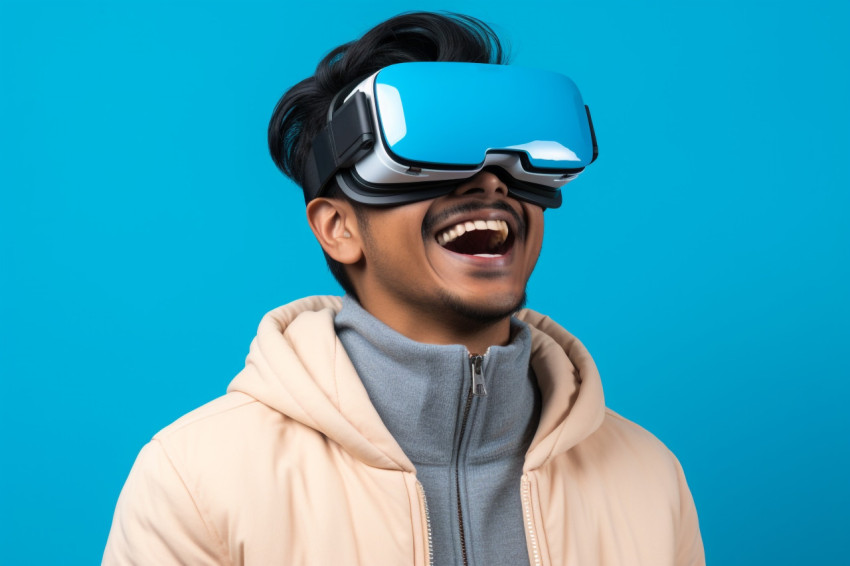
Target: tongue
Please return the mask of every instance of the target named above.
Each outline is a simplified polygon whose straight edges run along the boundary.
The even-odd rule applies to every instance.
[[[494,232],[487,230],[475,230],[464,234],[452,241],[445,244],[445,248],[451,251],[467,255],[488,254],[498,254],[497,247],[490,244],[494,236]]]

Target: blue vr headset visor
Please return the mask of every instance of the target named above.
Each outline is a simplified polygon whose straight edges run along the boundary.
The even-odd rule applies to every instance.
[[[597,147],[590,115],[575,84],[566,76],[553,72],[509,66],[470,63],[420,62],[391,65],[377,72],[354,87],[341,104],[336,100],[329,112],[328,124],[314,140],[303,187],[307,201],[321,195],[333,177],[343,192],[353,200],[374,205],[392,205],[428,199],[448,193],[464,180],[486,168],[502,175],[512,196],[546,207],[558,207],[561,202],[560,187],[572,179],[597,157]]]

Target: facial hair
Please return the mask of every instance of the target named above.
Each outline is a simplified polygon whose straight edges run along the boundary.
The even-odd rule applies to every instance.
[[[445,290],[441,290],[439,294],[440,299],[446,308],[477,326],[488,326],[501,321],[513,315],[525,306],[527,299],[527,293],[524,291],[522,295],[518,300],[511,304],[505,305],[473,305],[463,301],[451,293]]]

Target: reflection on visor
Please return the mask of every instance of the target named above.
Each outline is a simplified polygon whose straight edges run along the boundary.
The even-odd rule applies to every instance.
[[[398,89],[388,84],[376,84],[377,95],[381,102],[381,112],[384,117],[383,130],[386,141],[391,146],[395,145],[404,138],[407,132],[405,117],[400,95]]]
[[[585,167],[593,160],[593,145],[587,115],[578,90],[570,79],[557,73],[517,67],[468,63],[430,63],[395,64],[382,70],[375,77],[375,102],[382,134],[388,151],[402,163],[414,165],[434,165],[454,167],[475,167],[483,162],[488,151],[524,151],[532,168],[553,170],[572,170]]]
[[[546,141],[537,140],[524,144],[510,146],[504,149],[509,149],[525,151],[531,160],[538,161],[564,161],[579,162],[582,160],[573,151],[557,142],[553,141]]]

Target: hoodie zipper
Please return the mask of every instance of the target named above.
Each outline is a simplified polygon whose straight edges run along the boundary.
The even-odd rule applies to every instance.
[[[534,566],[540,566],[542,563],[537,536],[535,529],[532,509],[531,506],[531,483],[527,475],[523,475],[521,482],[521,497],[526,530],[527,540],[530,547]]]
[[[469,361],[472,379],[471,388],[467,395],[462,418],[458,442],[458,459],[460,458],[460,448],[464,438],[473,398],[487,395],[484,379],[483,368],[483,362],[484,356],[476,354],[469,354]],[[462,557],[463,566],[469,566],[461,501],[460,488],[460,464],[458,460],[456,464],[455,474],[457,501],[457,510]]]
[[[476,396],[486,396],[487,394],[482,367],[484,356],[472,354],[469,356],[472,378],[472,394]]]
[[[422,501],[425,518],[425,522],[427,538],[427,542],[428,562],[429,566],[433,566],[433,545],[430,515],[427,499],[424,488],[418,480],[416,483],[417,490]]]

